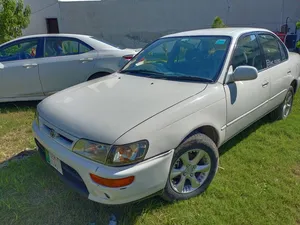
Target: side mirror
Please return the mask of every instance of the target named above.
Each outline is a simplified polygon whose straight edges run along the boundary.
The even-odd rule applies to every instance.
[[[258,76],[258,72],[256,68],[251,66],[238,66],[230,76],[229,80],[230,82],[241,81],[253,80],[257,78]]]

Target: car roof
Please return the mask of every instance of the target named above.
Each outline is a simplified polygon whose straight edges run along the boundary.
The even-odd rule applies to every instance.
[[[269,30],[260,28],[255,28],[239,27],[236,27],[232,28],[217,28],[201,29],[188,31],[176,33],[164,36],[161,38],[171,37],[190,36],[199,36],[203,35],[205,36],[210,35],[225,36],[238,37],[243,34],[245,33],[261,31],[266,32],[270,32]]]
[[[79,34],[75,34],[61,33],[58,33],[54,34],[39,34],[22,36],[4,43],[0,45],[1,48],[4,45],[12,43],[18,41],[30,38],[34,38],[51,37],[61,37],[76,38],[86,43],[92,47],[96,50],[116,50],[117,48],[111,45],[101,41],[91,38],[94,36]]]
[[[89,35],[75,34],[59,33],[55,34],[39,34],[23,36],[15,39],[13,41],[25,39],[30,38],[48,37],[68,37],[81,38],[90,37]]]

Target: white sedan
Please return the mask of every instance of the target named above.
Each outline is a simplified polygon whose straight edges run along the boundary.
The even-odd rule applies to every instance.
[[[137,53],[140,49],[121,49],[106,43],[92,36],[71,34],[47,34],[43,35],[26,36],[0,45],[0,102],[20,101],[31,100],[40,100],[56,92],[79,83],[107,75],[116,71],[121,67]]]
[[[273,33],[265,29],[243,28],[224,28],[191,31],[164,36],[147,46],[119,71],[111,75],[77,85],[55,94],[42,101],[37,107],[37,114],[33,126],[33,134],[42,158],[55,168],[62,179],[88,198],[94,201],[106,204],[121,204],[139,200],[154,194],[161,194],[164,199],[171,201],[188,199],[202,194],[212,182],[218,169],[219,157],[219,147],[268,113],[274,120],[287,118],[292,111],[293,99],[300,85],[300,56],[295,53],[289,53],[280,39]],[[248,149],[254,152],[258,149]]]

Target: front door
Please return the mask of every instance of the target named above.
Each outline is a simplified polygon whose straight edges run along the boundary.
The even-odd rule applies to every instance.
[[[230,138],[263,116],[268,111],[268,102],[270,94],[270,80],[269,73],[263,69],[266,68],[262,53],[256,34],[249,34],[239,38],[231,63],[232,70],[242,65],[247,65],[256,67],[259,72],[258,77],[254,80],[236,82],[227,84],[224,86],[226,94],[227,108],[226,141]]]
[[[38,59],[40,56],[40,39],[36,38],[31,38],[18,41],[5,45],[0,49],[0,98],[13,98],[30,97],[34,97],[43,96],[43,93],[39,77]]]
[[[44,57],[39,63],[39,72],[41,81],[45,95],[49,95],[62,90],[69,87],[85,81],[94,69],[95,60],[97,56],[97,52],[95,51],[89,46],[82,42],[78,40],[73,38],[63,37],[50,37],[45,39]]]

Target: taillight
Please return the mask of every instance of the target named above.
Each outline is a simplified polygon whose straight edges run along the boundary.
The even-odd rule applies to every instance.
[[[133,58],[133,55],[126,55],[122,57],[124,58],[124,59],[129,61],[130,60]]]

